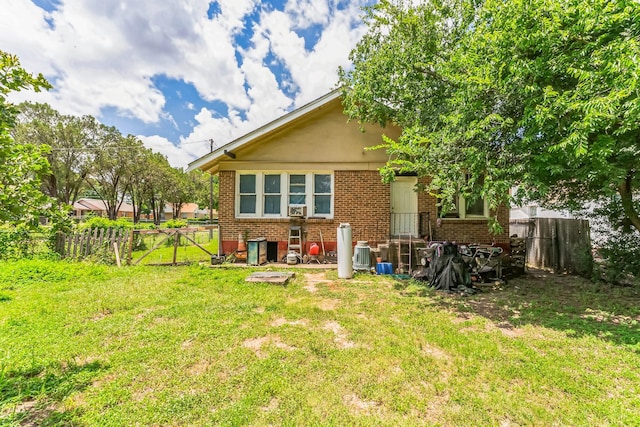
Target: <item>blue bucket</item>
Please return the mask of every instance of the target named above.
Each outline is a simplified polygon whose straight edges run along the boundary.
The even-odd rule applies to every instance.
[[[381,262],[376,264],[376,272],[378,275],[385,274],[392,274],[393,270],[392,263],[388,262]]]

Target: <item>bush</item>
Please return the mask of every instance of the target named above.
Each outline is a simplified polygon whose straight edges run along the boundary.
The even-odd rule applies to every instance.
[[[31,256],[36,243],[32,238],[30,230],[24,225],[19,225],[15,226],[6,224],[0,227],[0,259],[5,260],[14,260]]]
[[[186,221],[178,219],[171,219],[173,220],[169,220],[162,224],[162,228],[184,228],[188,225]]]
[[[640,232],[631,226],[623,211],[619,197],[615,197],[609,200],[603,200],[594,208],[590,218],[593,242],[596,249],[596,256],[598,263],[595,269],[598,276],[613,284],[639,284],[637,277],[640,277]],[[635,210],[640,208],[640,201],[634,199]]]
[[[609,234],[608,238],[601,243],[597,251],[597,254],[601,260],[599,268],[601,269],[601,276],[609,282],[616,284],[638,284],[637,278],[640,277],[640,232],[625,232],[617,231]]]

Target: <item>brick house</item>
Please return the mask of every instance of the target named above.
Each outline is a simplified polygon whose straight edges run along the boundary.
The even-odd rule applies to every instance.
[[[290,225],[301,225],[306,248],[313,242],[319,243],[322,237],[326,251],[336,250],[337,226],[348,222],[352,229],[353,241],[367,240],[373,247],[394,238],[411,237],[428,240],[454,240],[461,243],[494,243],[507,249],[509,242],[507,227],[501,235],[491,235],[487,224],[488,206],[482,201],[466,207],[463,199],[459,200],[460,209],[448,217],[437,220],[436,199],[424,192],[413,191],[420,179],[410,176],[400,176],[391,184],[382,184],[378,169],[389,159],[385,151],[366,149],[381,143],[383,134],[395,139],[401,134],[398,128],[369,125],[362,131],[356,122],[348,122],[343,113],[339,94],[336,90],[227,144],[191,163],[189,169],[199,169],[219,176],[219,204],[218,213],[223,253],[229,254],[237,249],[240,235],[247,239],[264,238],[269,242],[271,254],[279,260],[286,254]],[[508,224],[508,209],[504,207],[498,211],[499,222]],[[300,213],[303,208],[304,217],[293,216]]]

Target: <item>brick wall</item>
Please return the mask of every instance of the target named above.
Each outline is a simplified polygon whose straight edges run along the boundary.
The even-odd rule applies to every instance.
[[[378,171],[334,171],[334,219],[306,219],[301,222],[303,229],[303,236],[307,246],[312,242],[321,243],[321,234],[327,251],[336,250],[337,228],[341,223],[349,223],[352,229],[353,241],[366,240],[373,245],[379,242],[384,242],[389,238],[391,217],[390,210],[390,185],[382,183]],[[219,220],[223,251],[228,254],[236,250],[239,236],[246,232],[248,239],[263,237],[270,241],[278,241],[279,259],[286,254],[288,232],[291,222],[288,218],[278,219],[235,219],[235,171],[220,171],[219,176]],[[433,239],[456,241],[460,243],[493,243],[508,246],[508,210],[505,205],[499,209],[499,220],[506,230],[496,237],[489,232],[486,220],[443,219],[439,226],[437,220],[436,199],[425,193],[418,193],[418,208],[420,212],[429,212]]]
[[[444,218],[438,221],[436,198],[431,196],[427,193],[419,193],[418,198],[418,208],[420,212],[428,212],[431,224],[432,235],[431,240],[442,240],[455,241],[459,243],[467,243],[496,244],[503,247],[504,249],[508,249],[510,240],[508,235],[509,217],[509,209],[504,205],[500,206],[498,210],[498,221],[503,227],[503,232],[496,236],[489,231],[487,220],[481,219],[466,219]],[[429,182],[429,178],[420,178],[418,182],[427,185]]]

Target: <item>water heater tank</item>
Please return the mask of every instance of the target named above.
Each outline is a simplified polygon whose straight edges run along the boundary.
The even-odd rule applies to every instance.
[[[337,247],[338,269],[338,277],[342,279],[347,279],[351,278],[353,274],[352,255],[352,231],[349,223],[341,223],[337,230]]]

